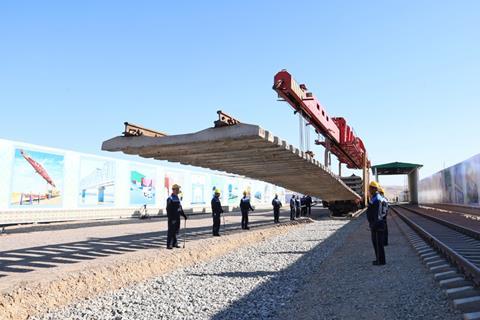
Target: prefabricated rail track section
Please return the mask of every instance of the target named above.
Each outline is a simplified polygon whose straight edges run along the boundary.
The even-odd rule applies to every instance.
[[[469,220],[459,215],[448,214],[432,210],[424,209],[414,206],[393,206],[390,208],[428,243],[453,264],[469,279],[473,281],[477,287],[480,286],[480,221],[476,223],[468,222]]]
[[[480,216],[480,207],[477,206],[477,207],[465,205],[452,204],[448,204],[444,203],[446,204],[426,204],[422,205],[424,206],[447,211],[454,212],[471,215],[474,216]]]
[[[360,200],[360,196],[343,182],[331,171],[309,155],[257,125],[240,123],[233,125],[210,128],[194,133],[158,137],[138,136],[119,136],[103,142],[101,150],[112,151],[121,151],[126,154],[168,161],[236,174],[268,182],[298,192],[315,196],[327,201],[340,200]]]

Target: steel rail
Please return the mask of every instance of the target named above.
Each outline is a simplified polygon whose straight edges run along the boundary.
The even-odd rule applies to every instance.
[[[422,216],[428,219],[446,226],[470,237],[480,240],[480,232],[476,230],[463,226],[456,224],[456,223],[439,218],[433,216],[416,210],[412,208],[401,205],[397,205],[401,208]]]
[[[434,209],[438,209],[456,213],[475,216],[480,216],[480,207],[469,206],[465,205],[451,204],[442,203],[436,204],[430,204],[426,203],[428,204],[422,204],[422,206]]]
[[[480,286],[480,268],[478,267],[455,250],[443,242],[430,232],[400,212],[399,207],[393,206],[390,209],[396,213],[400,218],[416,232],[429,244],[443,255],[457,267],[465,276],[473,281],[476,286]],[[415,211],[400,207],[401,209],[409,211],[418,215]],[[430,220],[438,223],[437,221],[430,219]],[[454,233],[456,230],[452,230]]]

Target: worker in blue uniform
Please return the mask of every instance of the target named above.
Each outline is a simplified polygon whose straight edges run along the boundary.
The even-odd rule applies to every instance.
[[[179,199],[180,186],[175,183],[172,187],[172,193],[167,199],[167,207],[166,205],[168,226],[167,235],[167,249],[171,249],[174,247],[179,248],[177,240],[177,234],[180,228],[180,216],[183,216],[186,221],[187,217],[185,214],[182,207],[180,197]]]
[[[246,191],[243,192],[243,197],[240,201],[240,206],[242,217],[241,221],[241,225],[243,230],[249,230],[248,223],[248,214],[250,210],[254,212],[254,210],[251,205],[250,200]]]
[[[282,206],[282,204],[280,200],[279,201],[278,196],[276,193],[275,196],[273,200],[272,201],[273,210],[274,214],[274,223],[278,223],[279,221],[279,215],[280,209]]]
[[[295,199],[296,214],[296,218],[299,218],[301,213],[301,204],[300,197],[298,194]]]
[[[306,216],[307,212],[306,201],[306,197],[304,194],[300,199],[301,212],[301,216]]]
[[[384,219],[385,224],[384,239],[384,246],[388,246],[388,229],[387,218],[389,206],[388,200],[385,196],[385,193],[383,187],[380,186],[378,191],[382,197],[382,208]]]
[[[306,202],[307,214],[310,218],[311,214],[312,200],[312,199],[310,195],[307,195],[306,198]]]
[[[213,222],[213,236],[220,236],[219,232],[220,228],[220,218],[222,213],[224,212],[219,198],[220,196],[220,190],[216,189],[214,193],[214,196],[211,201],[212,214]]]
[[[295,195],[291,195],[293,196],[290,199],[290,220],[295,220]]]
[[[376,181],[372,181],[369,186],[369,191],[370,199],[367,210],[367,217],[369,224],[371,235],[372,243],[374,248],[376,259],[373,263],[373,265],[385,265],[386,263],[384,247],[384,233],[385,227],[384,214],[382,202],[382,198],[378,191],[380,186]]]

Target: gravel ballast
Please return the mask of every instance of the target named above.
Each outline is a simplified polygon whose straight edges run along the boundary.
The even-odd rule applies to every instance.
[[[374,254],[367,222],[351,234],[342,247],[338,250],[323,264],[311,270],[311,280],[298,290],[298,294],[292,297],[292,302],[287,309],[282,310],[277,318],[285,320],[296,319],[302,320],[311,319],[461,319],[461,314],[454,309],[434,280],[432,274],[426,269],[406,238],[400,231],[396,223],[397,216],[390,216],[389,221],[389,246],[385,247],[387,266],[373,266]]]
[[[411,249],[396,229],[392,233],[392,244],[387,251],[388,266],[383,268],[371,266],[372,250],[364,218],[352,221],[323,219],[294,229],[287,233],[247,247],[235,250],[215,260],[180,269],[148,281],[88,300],[41,316],[35,319],[267,319],[347,319],[400,319],[424,317],[430,319],[457,319],[459,315],[450,309]],[[398,251],[403,256],[391,257],[390,251]],[[394,294],[397,290],[403,295],[408,293],[408,297],[398,297]],[[378,277],[372,277],[373,272],[378,273]],[[392,314],[389,308],[397,308]],[[380,292],[371,294],[380,287]],[[408,275],[398,275],[409,271]],[[345,308],[346,302],[351,307]]]

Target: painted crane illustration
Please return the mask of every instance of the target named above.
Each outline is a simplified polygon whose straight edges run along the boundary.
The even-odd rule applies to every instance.
[[[20,149],[20,152],[23,157],[45,181],[53,187],[55,188],[56,186],[44,167],[29,156],[24,150]]]

